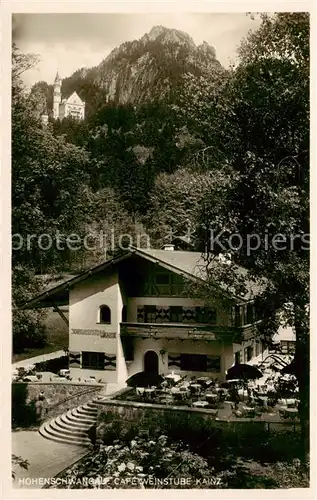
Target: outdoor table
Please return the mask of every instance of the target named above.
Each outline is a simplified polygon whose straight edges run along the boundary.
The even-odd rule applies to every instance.
[[[145,388],[144,391],[146,394],[153,394],[151,393],[155,392],[156,389],[154,388]]]
[[[171,387],[170,393],[176,395],[174,394],[178,394],[185,395],[189,393],[189,389],[182,387],[173,387],[172,389]]]
[[[203,408],[207,406],[208,406],[208,402],[206,401],[195,401],[197,402],[193,402],[192,405],[194,407],[199,407]]]
[[[190,385],[190,382],[186,381],[182,381],[179,386],[178,384],[179,389],[180,388],[184,388],[188,389]]]
[[[172,373],[167,375],[166,374],[165,379],[169,379],[175,381],[173,382],[178,382],[181,378],[181,376],[177,374]]]
[[[296,404],[296,399],[294,398],[282,398],[277,401],[284,406],[288,406],[290,404]]]
[[[190,387],[190,389],[193,389],[195,391],[200,391],[201,389],[201,385],[199,384],[191,384]]]
[[[207,393],[209,392],[205,393],[205,398],[208,400],[214,401],[218,400],[218,395],[214,393]]]
[[[293,419],[297,417],[298,413],[298,410],[295,408],[287,408],[285,411],[285,413],[288,417]]]
[[[208,377],[200,377],[197,379],[197,383],[199,383],[201,385],[205,386],[209,386],[213,384],[213,380],[212,380]]]

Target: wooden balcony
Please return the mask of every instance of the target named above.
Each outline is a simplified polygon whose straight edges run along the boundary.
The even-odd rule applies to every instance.
[[[156,324],[158,323],[127,323],[120,323],[120,332],[121,336],[125,336],[144,339],[149,338],[157,339],[180,340],[199,340],[210,341],[225,340],[229,342],[239,342],[242,340],[241,333],[241,329],[237,328],[220,326],[176,323]]]

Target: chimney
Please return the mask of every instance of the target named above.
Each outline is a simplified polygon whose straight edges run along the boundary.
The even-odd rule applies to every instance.
[[[168,251],[174,251],[175,247],[175,245],[173,244],[167,243],[169,244],[165,244],[163,247],[163,250]]]

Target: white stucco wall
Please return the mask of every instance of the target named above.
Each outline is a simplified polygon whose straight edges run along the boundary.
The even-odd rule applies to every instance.
[[[117,274],[114,273],[112,276],[95,276],[74,286],[70,291],[69,296],[70,311],[69,316],[69,323],[70,329],[93,329],[106,331],[110,332],[117,331],[118,325],[118,312],[119,305],[118,298],[120,291]],[[111,311],[111,325],[98,323],[98,312],[101,305],[107,305]],[[121,309],[120,311],[120,319],[121,317]]]
[[[111,276],[105,275],[94,276],[87,280],[74,286],[70,291],[69,336],[69,352],[101,352],[110,355],[116,355],[116,370],[103,370],[85,369],[70,366],[72,377],[84,379],[93,376],[106,382],[116,383],[119,378],[126,378],[125,366],[123,364],[124,359],[121,346],[120,333],[120,326],[123,302],[122,298],[117,274],[113,273]],[[99,318],[99,310],[102,305],[108,306],[111,311],[111,324],[100,323]],[[107,339],[107,335],[114,336]]]
[[[208,343],[201,341],[192,342],[188,341],[178,342],[167,341],[164,339],[153,340],[155,339],[135,339],[134,360],[131,364],[128,364],[128,377],[138,372],[143,371],[144,367],[144,354],[149,350],[153,350],[158,354],[159,364],[159,373],[168,373],[172,371],[168,366],[168,353],[173,354],[187,353],[188,354],[204,354],[208,355],[221,356],[221,367],[219,373],[213,372],[183,371],[172,368],[174,372],[184,375],[195,376],[207,376],[213,378],[218,378],[225,381],[225,372],[232,364],[232,346],[220,343],[216,341]],[[163,357],[160,353],[161,350],[165,350]]]

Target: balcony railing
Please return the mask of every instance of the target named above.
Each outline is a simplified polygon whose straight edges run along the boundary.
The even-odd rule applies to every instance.
[[[205,340],[209,341],[216,340],[225,340],[239,342],[242,340],[240,329],[232,327],[207,325],[200,325],[172,323],[165,324],[149,323],[120,323],[120,332],[121,336],[126,336],[140,338],[149,338],[158,339],[162,338],[170,340]]]

